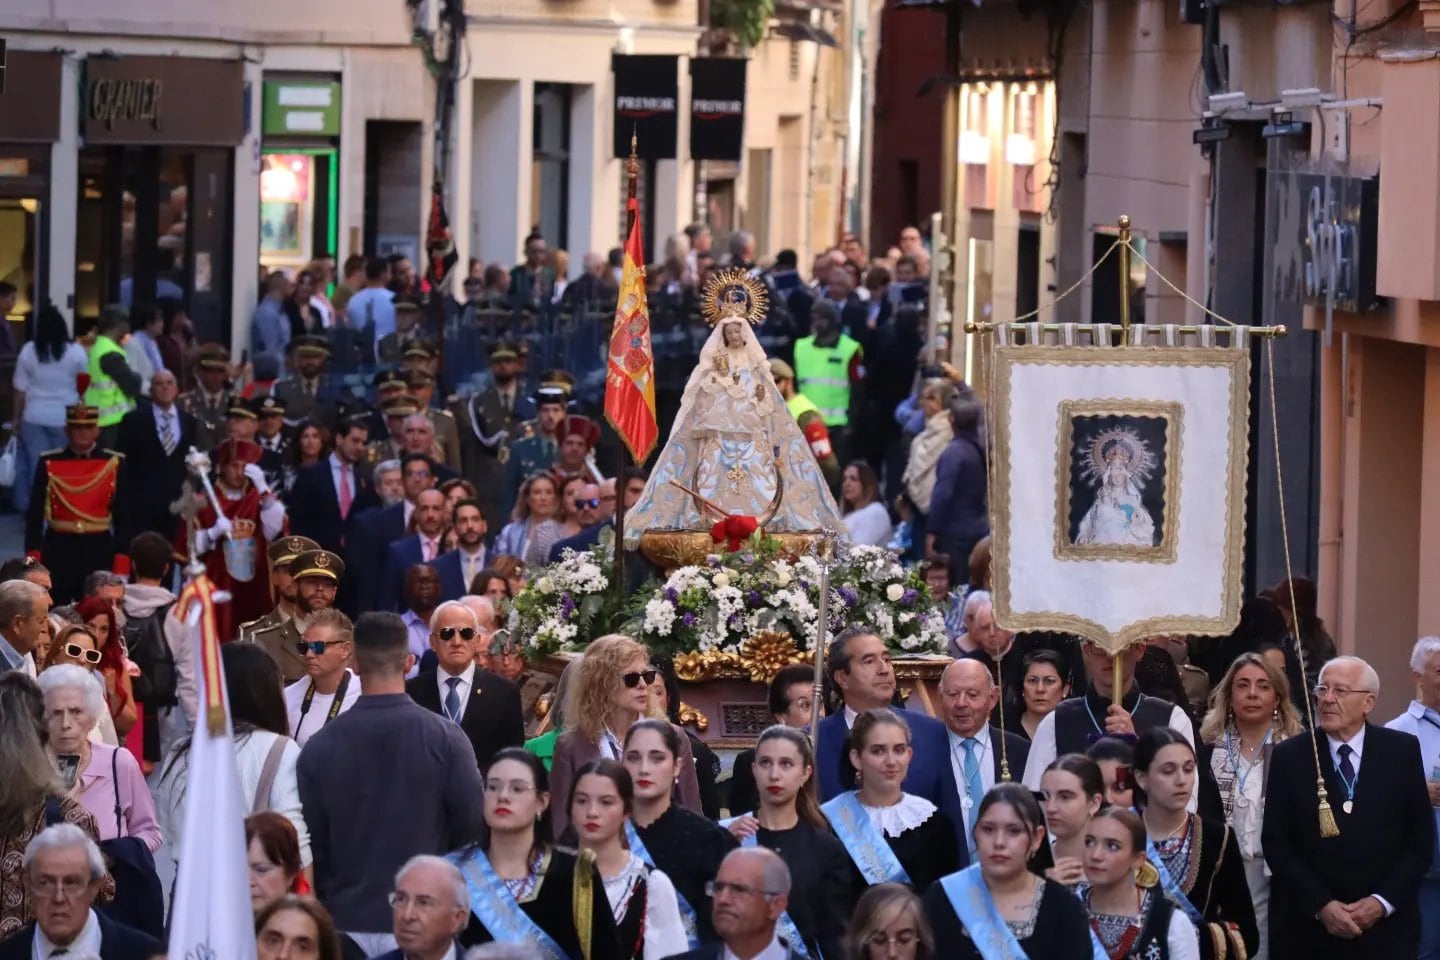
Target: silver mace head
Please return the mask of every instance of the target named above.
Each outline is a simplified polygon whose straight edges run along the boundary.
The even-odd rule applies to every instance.
[[[191,473],[197,476],[207,476],[211,468],[211,461],[208,455],[192,446],[185,458],[185,462]]]

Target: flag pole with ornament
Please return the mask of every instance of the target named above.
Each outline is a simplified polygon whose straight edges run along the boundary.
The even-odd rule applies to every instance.
[[[626,166],[628,176],[627,195],[628,230],[623,248],[624,260],[610,342],[604,406],[605,417],[622,440],[616,473],[615,549],[613,578],[616,589],[623,592],[625,579],[624,544],[626,450],[636,465],[644,464],[658,441],[653,358],[646,292],[645,260],[638,208],[637,185],[639,170],[637,137],[632,132],[631,153]]]

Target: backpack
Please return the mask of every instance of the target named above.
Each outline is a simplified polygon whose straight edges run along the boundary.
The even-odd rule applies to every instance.
[[[129,619],[124,629],[124,640],[128,657],[139,669],[141,675],[133,680],[133,691],[137,700],[154,708],[171,707],[178,703],[178,680],[175,662],[164,632],[164,622],[175,601],[171,601],[158,607],[147,617]]]

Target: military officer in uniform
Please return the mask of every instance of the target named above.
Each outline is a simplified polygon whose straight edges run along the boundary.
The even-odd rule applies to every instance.
[[[273,385],[271,394],[285,405],[287,424],[293,425],[304,419],[317,420],[331,430],[335,429],[337,390],[325,370],[330,353],[328,341],[322,336],[306,335],[292,339],[289,345],[292,355],[292,376]]]
[[[386,369],[377,372],[372,381],[376,396],[376,406],[365,416],[372,442],[387,436],[385,409],[388,403],[397,397],[406,396],[408,388],[404,377],[399,371]]]
[[[72,603],[82,598],[84,580],[93,570],[107,568],[115,555],[112,528],[113,506],[124,481],[124,454],[97,446],[100,432],[98,408],[82,400],[90,383],[88,373],[76,376],[79,402],[66,408],[67,447],[42,453],[35,472],[25,527],[25,547],[27,554],[39,560],[51,571],[51,594],[56,604]]]
[[[415,366],[406,374],[408,394],[420,411],[424,412],[431,422],[435,436],[435,441],[441,450],[443,461],[451,470],[458,472],[461,468],[459,435],[455,418],[451,412],[432,405],[435,386],[434,374]]]
[[[289,572],[294,581],[297,597],[298,616],[264,629],[255,630],[250,636],[252,641],[264,647],[277,660],[287,685],[306,676],[306,661],[296,648],[303,638],[305,621],[318,610],[333,607],[340,580],[346,567],[339,556],[326,550],[313,550],[299,554],[290,563]]]
[[[541,385],[535,396],[537,411],[535,419],[521,425],[521,437],[510,444],[504,488],[504,498],[501,504],[502,516],[508,517],[522,482],[533,474],[550,470],[558,454],[559,428],[565,418],[569,395],[561,385]]]
[[[510,454],[510,444],[517,438],[520,425],[536,416],[534,400],[522,394],[518,375],[521,361],[518,350],[509,342],[494,347],[489,357],[492,379],[489,386],[465,400],[456,401],[451,410],[458,427],[461,456],[462,475],[475,484],[484,517],[491,530],[499,530],[508,520],[501,507],[504,496],[505,467]]]
[[[255,633],[272,628],[293,620],[300,615],[295,580],[290,574],[290,564],[301,554],[319,550],[319,545],[309,538],[298,536],[287,536],[278,538],[268,546],[267,556],[270,567],[270,584],[275,603],[274,609],[259,618],[240,624],[237,630],[241,641],[253,641]]]
[[[283,401],[271,396],[253,398],[258,419],[258,425],[255,442],[259,444],[264,452],[260,464],[272,489],[281,490],[286,455],[293,440],[293,434],[284,421],[285,408]]]
[[[384,400],[381,405],[382,427],[369,435],[375,438],[366,448],[365,463],[367,469],[373,471],[375,465],[383,461],[400,459],[405,452],[403,443],[405,419],[418,412],[418,407],[410,397],[402,393]]]
[[[420,304],[408,299],[398,298],[393,301],[396,329],[380,338],[376,346],[377,362],[383,366],[400,366],[406,353],[421,337],[422,332],[421,327],[422,316]]]
[[[227,419],[235,398],[230,391],[230,367],[228,350],[220,344],[206,344],[199,348],[196,365],[197,389],[188,391],[179,398],[180,409],[196,417],[196,447],[205,452],[209,452],[228,436]]]

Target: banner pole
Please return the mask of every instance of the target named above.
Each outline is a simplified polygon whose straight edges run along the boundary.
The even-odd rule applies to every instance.
[[[618,445],[615,481],[616,488],[614,564],[612,578],[619,596],[625,596],[625,566],[624,525],[626,508],[625,497],[626,480],[624,474],[627,464],[627,454],[625,442]],[[630,158],[626,161],[627,181],[627,223],[625,235],[622,239],[622,246],[627,242],[638,218],[637,184],[639,171],[637,134],[632,130]],[[636,264],[643,270],[643,264]]]

